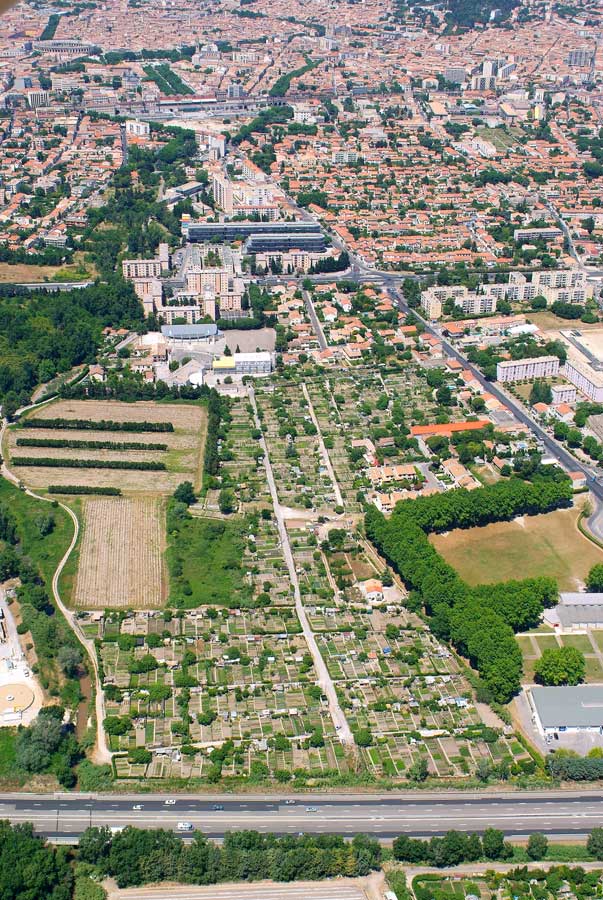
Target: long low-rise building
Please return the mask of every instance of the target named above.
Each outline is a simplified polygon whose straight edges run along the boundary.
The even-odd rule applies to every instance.
[[[532,687],[528,692],[528,698],[531,705],[535,723],[542,736],[553,735],[557,733],[568,733],[586,732],[603,734],[603,685],[579,685],[574,687],[569,686],[549,687]]]
[[[576,356],[572,356],[567,359],[564,369],[564,374],[567,380],[587,397],[595,403],[603,403],[603,370],[597,368],[586,360],[578,360]]]
[[[557,615],[559,622],[564,630],[583,630],[589,627],[603,627],[603,593],[562,592],[558,603],[554,610]]]
[[[514,360],[505,360],[497,364],[497,380],[504,383],[540,378],[555,377],[559,372],[560,362],[558,356],[544,356]]]
[[[317,223],[304,221],[288,222],[225,221],[221,222],[197,222],[184,220],[182,224],[182,233],[186,240],[192,243],[209,242],[213,239],[219,239],[224,241],[245,240],[253,235],[279,235],[283,234],[314,235],[322,234],[321,228]]]

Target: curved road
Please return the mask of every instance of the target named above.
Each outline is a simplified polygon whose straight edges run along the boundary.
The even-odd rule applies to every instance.
[[[177,822],[188,822],[210,837],[221,838],[226,831],[247,829],[277,833],[336,833],[351,837],[357,833],[370,833],[383,840],[390,840],[401,833],[416,836],[440,835],[451,829],[467,832],[482,832],[489,827],[500,828],[508,837],[521,837],[537,831],[553,836],[583,836],[603,823],[603,792],[582,790],[504,793],[414,792],[381,795],[275,796],[257,795],[223,796],[175,795],[166,802],[166,795],[88,795],[82,794],[28,795],[0,794],[0,818],[15,822],[32,821],[37,831],[57,840],[76,840],[88,826],[164,828],[177,831]]]

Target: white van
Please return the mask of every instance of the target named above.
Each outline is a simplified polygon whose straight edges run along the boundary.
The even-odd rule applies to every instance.
[[[194,827],[192,823],[188,822],[181,822],[177,823],[177,830],[180,831],[184,831],[189,832],[194,830]]]

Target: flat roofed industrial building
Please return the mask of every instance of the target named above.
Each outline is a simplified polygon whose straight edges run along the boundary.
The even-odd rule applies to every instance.
[[[569,592],[560,594],[560,600],[555,609],[561,625],[564,629],[594,627],[603,627],[603,593],[589,593]]]
[[[573,687],[569,686],[551,687],[532,687],[529,692],[531,704],[538,729],[544,736],[558,732],[595,732],[603,734],[603,685],[581,685]]]

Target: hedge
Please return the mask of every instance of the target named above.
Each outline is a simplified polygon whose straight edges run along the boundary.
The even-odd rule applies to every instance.
[[[22,426],[29,428],[64,429],[81,430],[108,431],[141,432],[174,432],[174,425],[170,422],[129,421],[120,422],[112,420],[101,420],[95,421],[87,419],[49,418],[30,418],[22,421]]]
[[[130,442],[95,441],[91,440],[37,438],[18,438],[16,442],[16,446],[33,447],[66,448],[71,449],[91,449],[98,450],[105,449],[118,451],[129,450],[165,451],[169,448],[167,444],[152,443]]]
[[[463,581],[453,567],[443,559],[428,539],[428,533],[483,526],[489,522],[507,521],[518,515],[543,513],[571,504],[572,490],[568,478],[559,481],[545,480],[529,483],[514,479],[471,491],[461,489],[399,503],[388,520],[374,506],[370,506],[365,516],[366,535],[400,575],[407,586],[417,592],[436,636],[450,641],[478,672],[494,700],[505,704],[519,690],[522,667],[522,655],[513,633],[537,621],[544,607],[556,603],[556,585],[552,579],[540,578],[471,587]]]
[[[55,485],[48,486],[48,493],[55,494],[75,494],[115,496],[121,496],[121,489],[114,487],[100,487],[80,485],[69,486]]]
[[[149,461],[113,460],[89,460],[34,457],[12,457],[12,464],[16,466],[49,467],[56,468],[117,469],[151,471],[165,471],[166,465],[162,462]]]

